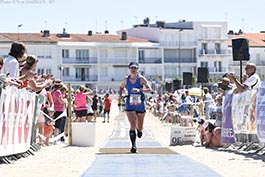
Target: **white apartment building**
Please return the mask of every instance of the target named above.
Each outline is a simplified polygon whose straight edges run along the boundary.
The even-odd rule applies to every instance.
[[[41,74],[46,74],[50,73],[54,74],[56,78],[60,78],[66,83],[72,83],[73,86],[85,85],[91,88],[104,89],[118,89],[121,82],[124,77],[129,74],[128,65],[131,61],[137,61],[140,65],[139,71],[151,82],[152,86],[157,89],[167,82],[171,82],[177,79],[182,79],[182,72],[191,72],[196,79],[197,67],[208,67],[210,75],[210,81],[215,82],[226,72],[233,72],[239,75],[239,63],[232,60],[231,38],[249,38],[251,61],[257,64],[259,74],[263,80],[265,76],[264,65],[265,52],[264,54],[265,41],[265,33],[233,35],[227,35],[227,27],[226,22],[188,22],[182,21],[174,23],[169,23],[159,22],[152,24],[135,25],[133,28],[120,31],[115,35],[106,33],[102,34],[93,34],[91,30],[86,34],[67,34],[65,31],[60,34],[51,34],[46,29],[41,33],[23,33],[19,34],[19,40],[25,44],[27,48],[27,53],[35,55],[39,60],[36,71]],[[12,41],[18,41],[18,34],[14,33],[0,33],[0,56],[5,57],[8,55]]]
[[[28,56],[29,55],[34,55],[38,58],[38,62],[36,70],[39,74],[46,74],[53,73],[56,78],[60,78],[60,73],[58,69],[60,65],[59,61],[58,60],[58,51],[57,42],[54,40],[50,38],[44,37],[43,34],[39,33],[22,33],[18,35],[17,33],[0,33],[0,56],[4,58],[6,58],[7,57],[11,47],[12,42],[14,41],[18,41],[23,42],[26,46]],[[18,38],[19,35],[19,40]]]
[[[237,34],[232,32],[232,33],[227,36],[230,38],[229,49],[231,53],[232,54],[232,42],[231,44],[232,39],[243,38],[248,39],[249,43],[249,48],[250,60],[248,61],[244,61],[242,62],[243,64],[242,73],[244,74],[245,72],[244,67],[246,63],[247,62],[252,62],[256,64],[257,66],[257,73],[260,77],[262,81],[263,80],[265,79],[265,34],[264,32],[258,33],[245,33]],[[229,71],[233,72],[234,73],[238,76],[240,75],[240,62],[238,61],[233,61],[232,55],[231,54],[231,61],[229,64]]]
[[[229,60],[231,60],[231,55],[228,49],[227,26],[227,22],[187,22],[183,20],[182,21],[171,23],[167,23],[160,21],[156,22],[156,24],[150,24],[147,22],[141,25],[136,25],[132,28],[123,30],[116,32],[119,34],[126,32],[128,36],[140,38],[161,44],[156,53],[161,57],[162,66],[158,66],[162,71],[161,79],[182,79],[182,72],[191,72],[195,78],[197,71],[197,67],[208,67],[210,78],[217,78],[224,74],[228,69]],[[148,52],[142,49],[140,55],[144,57],[139,59],[139,63],[143,64],[145,68],[151,67],[149,63],[142,62]]]
[[[19,34],[19,41],[25,43],[27,50],[27,54],[36,55],[39,61],[36,70],[39,74],[45,74],[52,73],[56,78],[61,79],[66,83],[71,83],[74,88],[83,85],[93,89],[118,89],[125,76],[129,74],[128,65],[131,61],[138,61],[138,52],[140,48],[150,49],[150,55],[155,57],[152,51],[160,46],[156,43],[150,42],[144,39],[139,39],[125,36],[108,34],[108,31],[104,34],[92,34],[92,30],[87,34],[69,34],[64,31],[62,34],[51,34],[47,29],[41,33],[23,33]],[[12,42],[18,40],[18,34],[14,33],[0,33],[0,54],[4,59],[8,55]],[[150,70],[146,70],[142,66],[139,71],[143,72],[154,73]],[[155,74],[161,75],[161,72],[156,68],[150,68],[153,69]]]

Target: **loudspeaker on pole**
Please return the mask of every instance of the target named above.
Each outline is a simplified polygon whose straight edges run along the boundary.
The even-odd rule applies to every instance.
[[[232,47],[233,57],[233,61],[237,61],[244,60],[248,61],[250,59],[249,50],[249,43],[248,39],[243,38],[239,38],[237,39],[232,39]]]
[[[173,80],[173,91],[177,90],[181,88],[181,80],[175,79],[177,80]]]
[[[198,67],[197,78],[197,82],[200,83],[208,83],[209,81],[208,80],[209,76],[209,72],[207,67]]]
[[[192,85],[192,73],[190,72],[183,72],[183,85]]]

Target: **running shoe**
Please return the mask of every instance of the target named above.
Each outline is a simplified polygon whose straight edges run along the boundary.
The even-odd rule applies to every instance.
[[[140,138],[142,137],[142,131],[141,131],[137,129],[137,137]]]
[[[136,146],[133,146],[130,151],[132,153],[137,153],[137,149]]]

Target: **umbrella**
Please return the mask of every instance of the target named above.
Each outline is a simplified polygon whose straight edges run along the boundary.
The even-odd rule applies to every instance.
[[[187,91],[189,91],[189,95],[194,96],[202,96],[203,94],[203,90],[201,88],[195,87],[193,88],[191,88]]]

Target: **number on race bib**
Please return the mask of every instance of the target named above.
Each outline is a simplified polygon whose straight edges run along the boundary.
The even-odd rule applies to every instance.
[[[139,94],[132,94],[134,95],[130,95],[130,105],[140,105],[141,103],[141,95]]]

